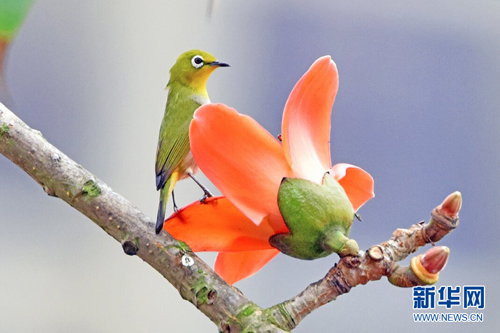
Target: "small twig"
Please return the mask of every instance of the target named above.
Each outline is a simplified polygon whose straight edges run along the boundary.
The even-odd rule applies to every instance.
[[[428,224],[422,222],[413,225],[408,229],[397,229],[389,240],[381,244],[375,245],[357,257],[348,256],[340,259],[339,263],[328,272],[324,278],[310,285],[300,294],[289,300],[274,306],[266,310],[281,326],[291,330],[297,326],[306,316],[319,307],[334,300],[339,296],[348,292],[357,285],[363,285],[371,281],[379,280],[384,276],[388,277],[391,283],[400,287],[410,287],[424,284],[413,273],[409,267],[401,267],[397,262],[402,260],[422,246],[438,241],[458,226],[458,216],[450,217],[440,210],[438,205],[431,213],[432,217]]]

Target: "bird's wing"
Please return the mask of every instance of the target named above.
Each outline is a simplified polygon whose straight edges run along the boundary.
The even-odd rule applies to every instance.
[[[169,94],[169,98],[167,102],[166,111],[161,127],[157,151],[156,162],[156,180],[157,190],[163,188],[167,180],[175,169],[179,166],[190,150],[189,135],[189,128],[194,112],[200,105],[194,99],[176,94]]]

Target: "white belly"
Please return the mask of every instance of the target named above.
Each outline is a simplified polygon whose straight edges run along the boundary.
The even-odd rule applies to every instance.
[[[197,173],[199,169],[192,155],[191,151],[189,151],[189,152],[183,160],[182,159],[181,166],[181,170],[185,170],[184,173],[183,173],[179,175],[179,179],[184,179],[188,177],[188,173],[195,174]]]

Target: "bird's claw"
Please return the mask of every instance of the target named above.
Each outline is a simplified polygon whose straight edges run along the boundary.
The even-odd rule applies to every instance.
[[[213,197],[213,195],[209,190],[205,188],[203,191],[204,191],[204,195],[203,196],[200,200],[201,204],[202,203],[208,198]]]
[[[205,203],[206,199],[214,196],[210,193],[212,192],[206,191],[203,196],[200,200],[200,203]]]

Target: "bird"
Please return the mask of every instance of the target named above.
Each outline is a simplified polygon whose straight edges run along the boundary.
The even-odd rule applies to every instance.
[[[197,108],[210,102],[206,87],[207,80],[214,70],[220,67],[231,67],[226,63],[218,61],[211,53],[196,49],[182,53],[170,70],[170,78],[167,85],[168,93],[164,116],[160,128],[155,164],[157,190],[160,191],[160,197],[155,230],[156,234],[160,233],[163,228],[168,197],[172,195],[174,210],[177,212],[177,208],[173,191],[177,181],[190,177],[197,183],[204,192],[202,200],[212,196],[209,190],[198,181],[193,175],[199,169],[190,151],[189,130],[190,123]]]

